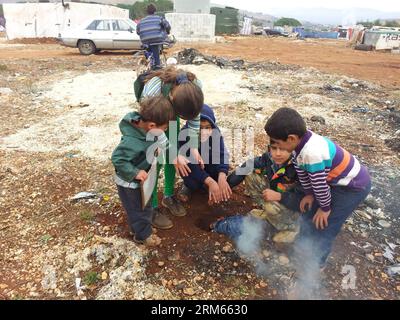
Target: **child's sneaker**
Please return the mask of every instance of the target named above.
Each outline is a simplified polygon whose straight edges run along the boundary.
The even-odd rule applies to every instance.
[[[162,202],[161,202],[164,207],[168,208],[172,215],[176,216],[181,217],[186,215],[186,210],[177,198],[173,196],[169,196],[171,197],[167,197],[163,198]]]
[[[191,195],[191,191],[184,183],[181,188],[178,192],[177,197],[180,201],[185,203],[189,201]]]
[[[169,229],[173,227],[173,222],[169,219],[167,215],[163,214],[157,207],[155,210],[154,208],[154,213],[152,221],[152,226],[159,229],[164,230],[165,230]]]
[[[140,245],[151,246],[156,246],[160,245],[161,241],[161,240],[157,235],[153,234],[149,236],[149,237],[144,240],[138,240],[134,237],[133,236],[133,241],[138,244]]]

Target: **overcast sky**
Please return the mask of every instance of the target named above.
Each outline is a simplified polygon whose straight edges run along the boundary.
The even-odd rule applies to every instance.
[[[373,9],[386,12],[400,11],[400,0],[333,0],[329,1],[323,0],[286,0],[282,1],[270,0],[265,1],[255,0],[213,0],[210,2],[234,7],[251,11],[260,11],[273,14],[276,8],[280,9],[291,8],[333,8],[337,9],[352,8],[364,8]]]

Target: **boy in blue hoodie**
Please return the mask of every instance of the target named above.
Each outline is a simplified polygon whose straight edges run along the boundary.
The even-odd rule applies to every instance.
[[[189,175],[183,178],[184,183],[181,190],[178,194],[178,198],[183,202],[187,202],[191,194],[206,187],[208,188],[210,203],[218,203],[223,200],[228,200],[232,193],[231,189],[227,181],[227,176],[229,168],[229,155],[224,143],[221,133],[216,123],[214,112],[208,105],[204,104],[200,114],[200,137],[199,152],[204,161],[204,165],[191,163],[188,165],[191,171]]]
[[[151,166],[152,159],[148,159],[148,149],[154,146],[155,142],[160,148],[166,148],[167,144],[167,140],[160,141],[161,133],[167,129],[169,121],[173,120],[175,116],[173,109],[169,100],[162,96],[145,99],[140,104],[140,112],[129,112],[121,121],[119,125],[122,135],[120,143],[113,152],[111,159],[115,169],[115,183],[117,184],[118,192],[121,202],[127,214],[129,223],[131,230],[134,235],[134,241],[140,244],[150,245],[159,245],[160,239],[152,234],[152,225],[158,228],[165,229],[169,229],[172,225],[171,221],[166,217],[160,214],[153,217],[154,211],[149,203],[142,206],[141,185],[148,177],[148,171]]]

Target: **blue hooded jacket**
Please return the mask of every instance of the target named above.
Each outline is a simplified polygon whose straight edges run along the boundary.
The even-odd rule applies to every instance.
[[[206,168],[212,166],[213,171],[222,172],[228,175],[229,167],[229,154],[225,146],[222,134],[220,135],[219,152],[212,149],[213,147],[212,136],[206,141],[200,144],[199,151],[205,162],[205,170],[201,172],[203,176],[198,178],[203,181],[209,176],[206,171],[210,171]],[[216,123],[215,115],[210,106],[204,104],[200,116],[201,120],[207,120],[211,125],[213,129],[217,129],[220,133],[220,131]],[[213,164],[212,154],[216,152],[216,155],[219,155],[218,163]],[[202,150],[208,150],[208,159],[205,159],[206,154],[202,154]],[[187,124],[182,128],[187,130]],[[185,142],[180,142],[181,147]]]

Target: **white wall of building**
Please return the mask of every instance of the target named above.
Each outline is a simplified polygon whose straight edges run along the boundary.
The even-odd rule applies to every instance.
[[[24,38],[49,37],[57,37],[59,33],[65,30],[76,28],[93,19],[102,17],[106,18],[110,17],[121,18],[129,18],[129,12],[128,10],[106,5],[79,3],[68,3],[69,8],[63,7],[61,3],[17,3],[3,4],[4,15],[7,21],[6,28],[7,39]]]
[[[215,30],[216,16],[209,14],[198,14],[176,13],[166,13],[166,19],[171,23],[171,33],[176,37],[178,41],[189,42],[203,41],[210,42],[215,42]]]
[[[209,14],[210,12],[210,0],[174,0],[174,12],[179,13],[190,13],[205,14]]]

